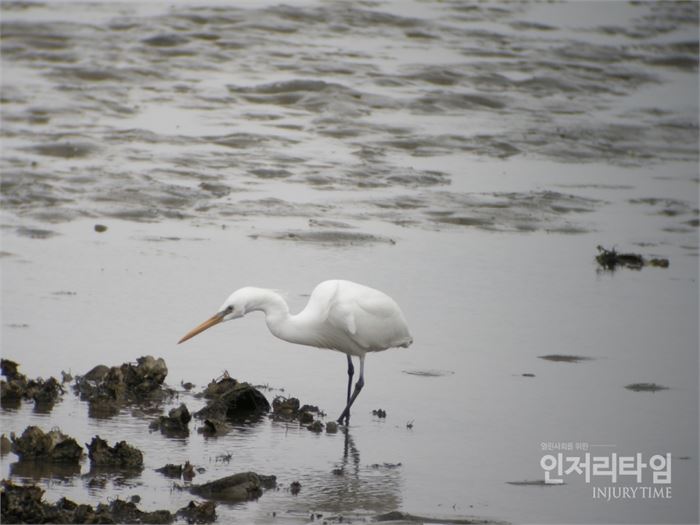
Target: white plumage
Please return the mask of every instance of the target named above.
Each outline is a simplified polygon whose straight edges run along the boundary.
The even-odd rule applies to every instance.
[[[305,308],[296,315],[291,315],[287,304],[280,294],[272,290],[252,287],[241,288],[230,295],[215,315],[185,335],[179,342],[183,342],[218,323],[238,318],[252,311],[263,311],[269,329],[274,335],[289,342],[340,351],[347,355],[348,365],[348,379],[347,406],[337,421],[348,423],[350,408],[364,384],[364,359],[367,352],[375,352],[394,347],[408,347],[413,341],[401,309],[393,299],[381,291],[347,280],[329,280],[321,283],[315,287]],[[351,356],[359,357],[360,373],[354,392],[350,395],[352,377],[354,372]]]

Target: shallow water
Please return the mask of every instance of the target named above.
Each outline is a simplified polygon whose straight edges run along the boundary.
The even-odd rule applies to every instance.
[[[292,6],[167,3],[95,5],[87,19],[83,4],[2,3],[2,356],[18,361],[27,377],[85,373],[96,364],[116,365],[149,354],[166,359],[171,387],[190,380],[200,388],[227,369],[232,376],[314,404],[334,418],[342,409],[346,362],[341,354],[291,346],[270,336],[258,315],[215,328],[179,347],[174,342],[213,312],[231,291],[248,284],[285,290],[293,311],[302,308],[315,283],[335,276],[369,284],[390,293],[405,310],[415,345],[367,357],[366,387],[356,404],[349,434],[321,435],[266,419],[211,440],[195,432],[177,440],[147,431],[153,415],[128,410],[111,419],[89,418],[86,404],[69,394],[48,413],[36,413],[30,403],[0,411],[3,432],[20,432],[29,424],[56,426],[85,443],[97,433],[111,441],[125,439],[145,451],[146,469],[138,476],[111,475],[103,488],[88,487],[90,467],[84,461],[80,474],[32,471],[3,456],[2,476],[42,483],[51,502],[64,495],[83,503],[141,494],[143,508],[176,510],[193,498],[153,469],[187,460],[207,469],[195,483],[250,469],[277,476],[280,488],[248,504],[218,506],[219,521],[307,521],[311,512],[362,520],[392,509],[436,517],[475,516],[514,522],[692,522],[698,520],[698,157],[697,4],[590,4],[300,3]],[[541,442],[586,442],[597,455],[673,454],[673,499],[596,501],[582,478],[569,476],[562,487],[508,483],[543,479]],[[671,267],[599,273],[594,260],[597,245],[669,258]],[[670,387],[655,393],[629,391],[624,386],[644,381]],[[575,364],[538,359],[549,353],[590,357]],[[195,410],[202,403],[183,391],[179,399]],[[298,496],[288,490],[293,480],[303,485]],[[376,408],[386,409],[387,419],[373,417]]]

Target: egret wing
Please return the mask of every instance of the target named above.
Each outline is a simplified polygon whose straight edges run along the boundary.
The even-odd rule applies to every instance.
[[[344,330],[355,343],[367,351],[382,350],[389,347],[409,344],[411,338],[402,313],[395,301],[385,294],[374,289],[350,282],[340,281],[331,301],[327,319],[335,326]]]

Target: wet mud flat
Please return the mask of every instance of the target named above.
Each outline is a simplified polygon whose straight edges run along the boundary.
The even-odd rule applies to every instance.
[[[191,5],[184,3],[99,4],[2,2],[0,210],[3,357],[23,366],[7,370],[2,395],[2,479],[44,490],[43,499],[26,494],[38,510],[67,498],[66,507],[89,505],[95,517],[117,499],[126,516],[214,504],[218,522],[369,522],[378,517],[401,522],[484,519],[552,523],[599,518],[606,522],[697,522],[697,438],[692,419],[697,412],[698,138],[698,3],[604,3],[593,11],[586,4],[415,2],[401,0],[361,4],[308,2],[303,5]],[[392,293],[404,310],[417,343],[409,352],[387,351],[367,359],[367,381],[349,432],[331,426],[321,412],[338,413],[345,370],[335,354],[284,346],[267,334],[261,318],[213,331],[186,352],[176,350],[175,336],[224,294],[244,284],[285,289],[295,309],[320,279],[348,277]],[[601,506],[576,478],[554,488],[541,485],[541,443],[557,439],[615,445],[619,453],[633,456],[641,449],[672,453],[674,498],[668,505],[639,500]],[[257,474],[263,495],[239,504],[192,494],[195,485],[208,494],[255,493]],[[231,418],[238,406],[264,407],[271,407]],[[276,476],[276,488],[264,488],[261,476]],[[79,388],[59,372],[84,377]],[[649,267],[650,259],[667,259],[668,266]],[[12,452],[11,432],[25,459]],[[37,453],[67,461],[32,460]]]

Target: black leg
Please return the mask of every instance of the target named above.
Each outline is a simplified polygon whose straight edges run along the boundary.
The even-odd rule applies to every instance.
[[[347,404],[344,410],[341,414],[337,421],[339,424],[343,424],[344,420],[346,425],[349,424],[350,414],[350,409],[352,405],[362,389],[364,385],[364,355],[359,357],[360,363],[360,375],[352,394],[348,399]],[[350,385],[348,385],[348,394],[349,390]],[[349,355],[348,359],[351,364]]]
[[[345,407],[350,403],[350,395],[352,387],[352,377],[355,373],[355,368],[352,364],[352,359],[348,353],[348,396],[345,401]],[[348,425],[350,424],[350,414],[349,412],[345,420],[345,424]]]
[[[348,378],[347,395],[346,404],[350,402],[351,392],[352,380],[354,373],[354,368],[351,357],[350,355],[347,355],[348,368],[347,369]]]

